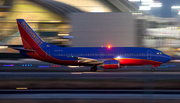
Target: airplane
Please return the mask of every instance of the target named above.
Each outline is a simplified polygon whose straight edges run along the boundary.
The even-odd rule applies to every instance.
[[[24,48],[15,48],[13,49],[19,50],[21,54],[36,59],[47,62],[63,65],[67,65],[86,66],[92,66],[90,70],[94,72],[97,71],[97,66],[103,67],[105,69],[117,69],[122,67],[123,66],[137,66],[150,65],[152,66],[151,71],[155,71],[155,69],[153,68],[160,66],[160,65],[169,61],[172,59],[169,55],[164,54],[162,51],[150,48],[140,47],[110,47],[112,46],[104,47],[62,47],[50,44],[43,41],[28,24],[24,19],[16,19],[19,30]]]

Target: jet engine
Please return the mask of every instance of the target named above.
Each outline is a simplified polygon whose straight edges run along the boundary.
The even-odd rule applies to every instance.
[[[118,60],[106,60],[108,61],[104,61],[104,69],[118,69],[120,66],[120,64]]]

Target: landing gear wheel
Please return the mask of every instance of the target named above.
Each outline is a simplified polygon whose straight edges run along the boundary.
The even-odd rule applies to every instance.
[[[96,72],[97,71],[97,67],[92,67],[91,70],[92,72]]]
[[[153,68],[151,68],[151,71],[154,72],[156,70]]]

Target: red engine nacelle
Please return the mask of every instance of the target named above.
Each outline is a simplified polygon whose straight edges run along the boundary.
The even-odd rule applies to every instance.
[[[118,69],[120,66],[120,64],[118,60],[106,60],[108,61],[104,61],[104,69]]]

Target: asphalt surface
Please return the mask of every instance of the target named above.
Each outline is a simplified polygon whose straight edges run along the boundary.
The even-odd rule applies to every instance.
[[[54,78],[63,78],[86,79],[180,79],[180,63],[166,63],[156,68],[155,67],[156,72],[151,72],[151,67],[149,66],[132,66],[124,67],[117,69],[109,69],[105,70],[102,68],[98,67],[98,71],[96,72],[90,72],[90,66],[81,67],[77,66],[68,66],[53,64],[40,61],[32,59],[24,59],[22,60],[0,60],[0,79],[20,79],[37,78],[41,79]]]
[[[18,79],[52,79],[56,78],[71,79],[94,79],[92,80],[99,79],[105,80],[108,79],[132,79],[143,80],[148,82],[152,80],[175,79],[177,80],[180,79],[180,63],[165,63],[159,67],[155,68],[156,72],[151,72],[151,67],[147,66],[125,67],[117,69],[103,70],[105,69],[98,67],[98,72],[90,72],[91,67],[87,66],[88,67],[66,66],[54,64],[28,59],[29,60],[18,60],[14,61],[10,60],[0,60],[0,79],[11,79],[9,80]],[[180,96],[180,91],[174,90],[167,91],[157,90],[32,90],[26,89],[28,90],[0,90],[0,100],[26,99],[40,99],[38,100],[47,99],[53,100],[56,99],[60,99],[67,100],[72,99],[89,100],[101,100],[105,101],[109,99],[109,101],[116,100],[128,100],[141,99],[149,101],[150,100],[161,100],[159,99],[166,100],[178,100],[179,102]],[[149,88],[152,89],[154,88]]]
[[[0,99],[113,99],[111,100],[116,99],[174,99],[179,100],[180,95],[180,91],[176,91],[160,90],[1,90],[0,93]]]
[[[70,78],[77,79],[142,79],[140,80],[145,79],[157,80],[166,79],[180,79],[180,73],[178,72],[152,72],[154,73],[148,72],[0,72],[0,78],[3,79],[34,79],[32,78],[39,79],[48,79],[55,78],[72,79]]]

